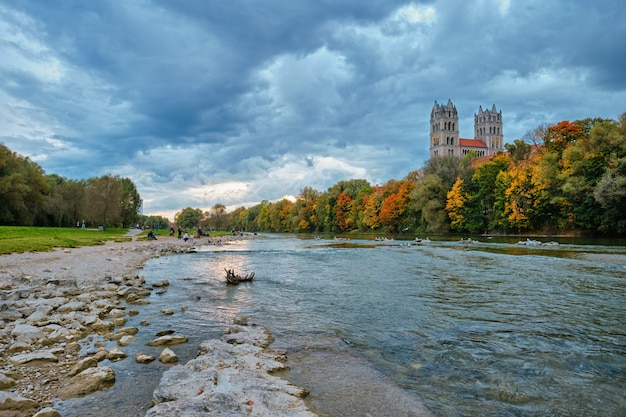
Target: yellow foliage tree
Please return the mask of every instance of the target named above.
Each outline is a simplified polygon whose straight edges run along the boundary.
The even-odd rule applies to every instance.
[[[465,229],[467,220],[466,218],[466,214],[468,210],[467,204],[471,201],[471,197],[468,193],[464,191],[464,181],[460,178],[458,178],[447,195],[446,210],[451,221],[450,227],[454,230],[460,231]]]

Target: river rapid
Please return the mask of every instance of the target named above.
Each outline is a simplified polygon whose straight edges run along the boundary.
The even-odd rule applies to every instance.
[[[413,241],[375,241],[370,238],[342,240],[290,235],[268,235],[220,246],[198,246],[198,252],[148,260],[143,271],[148,283],[169,279],[171,287],[150,297],[151,304],[141,307],[139,316],[130,319],[128,325],[148,317],[152,324],[139,330],[138,341],[129,347],[129,355],[150,349],[143,344],[158,331],[169,327],[191,338],[189,343],[172,348],[184,362],[194,357],[200,341],[219,337],[238,314],[248,316],[251,322],[269,328],[276,340],[272,346],[286,350],[293,370],[283,376],[310,390],[309,407],[321,416],[409,416],[412,402],[424,404],[435,416],[620,416],[626,411],[626,247],[568,241],[557,246],[522,246],[512,240],[479,238],[475,243],[439,240],[418,244]],[[151,394],[166,366],[157,362],[140,366],[131,359],[116,363],[117,386],[83,399],[67,401],[59,405],[64,416],[142,415],[150,404]],[[255,272],[254,282],[226,286],[224,268],[243,274]],[[172,317],[158,314],[164,307],[176,311]]]

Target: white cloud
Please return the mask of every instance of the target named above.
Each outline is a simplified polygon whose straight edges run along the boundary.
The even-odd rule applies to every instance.
[[[338,90],[353,78],[352,69],[347,65],[344,57],[335,51],[330,51],[325,47],[321,47],[313,52],[302,56],[290,54],[284,54],[275,58],[272,63],[259,72],[259,78],[267,83],[267,88],[263,93],[269,97],[274,115],[278,118],[273,122],[292,122],[304,119],[333,117],[335,107],[342,103],[342,99]]]
[[[436,22],[436,10],[433,6],[421,5],[416,5],[412,3],[400,8],[395,14],[394,18],[400,20],[404,20],[412,24],[422,23],[425,24],[432,24]]]

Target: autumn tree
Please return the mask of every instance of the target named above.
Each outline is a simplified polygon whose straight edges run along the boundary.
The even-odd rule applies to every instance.
[[[384,198],[383,187],[378,186],[373,188],[372,193],[364,197],[363,202],[363,223],[371,230],[376,230],[382,226],[379,216],[380,211]]]
[[[293,204],[290,200],[286,199],[282,199],[280,200],[269,204],[267,212],[267,215],[269,219],[269,226],[268,230],[275,232],[289,232],[289,215],[291,208]]]
[[[305,187],[298,196],[295,204],[294,205],[294,231],[307,232],[315,231],[319,225],[315,213],[315,207],[320,193],[316,190],[310,187]]]
[[[464,181],[459,177],[447,194],[447,199],[445,208],[449,218],[450,218],[450,225],[451,229],[460,232],[468,230],[468,219],[470,212],[469,204],[472,198],[470,194],[465,191],[464,185]]]
[[[350,230],[352,227],[352,222],[350,216],[352,208],[352,199],[347,193],[341,192],[337,198],[335,214],[336,218],[336,223],[340,231],[344,232]]]
[[[378,215],[378,219],[382,226],[386,227],[389,232],[397,232],[407,227],[403,223],[405,216],[409,210],[409,204],[412,191],[414,187],[414,183],[407,180],[401,181],[389,181],[384,188],[384,194],[388,194],[383,201]]]
[[[549,152],[555,152],[560,155],[564,151],[568,144],[576,141],[585,138],[585,133],[583,129],[580,125],[566,121],[562,121],[556,125],[548,127],[544,137],[544,145]]]

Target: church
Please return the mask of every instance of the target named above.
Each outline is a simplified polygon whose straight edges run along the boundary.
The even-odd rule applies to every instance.
[[[462,157],[471,151],[475,151],[477,156],[487,156],[495,154],[503,149],[502,112],[498,112],[494,103],[492,110],[483,110],[481,105],[477,114],[474,114],[474,139],[459,138],[459,127],[457,110],[449,98],[447,105],[440,105],[435,101],[430,118],[430,157],[445,155],[453,155]]]

